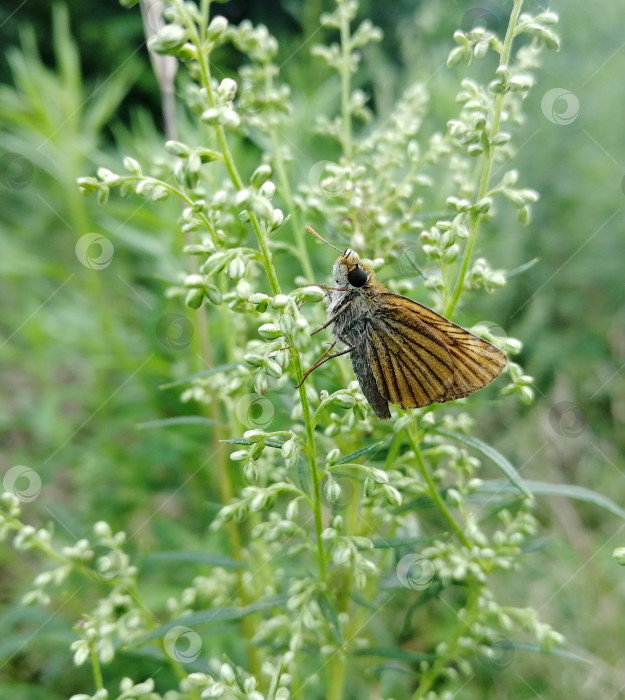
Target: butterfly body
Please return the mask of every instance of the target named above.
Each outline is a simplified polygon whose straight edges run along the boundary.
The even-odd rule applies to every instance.
[[[403,296],[392,293],[376,279],[370,267],[360,261],[357,254],[348,249],[335,262],[332,272],[336,287],[328,288],[328,322],[337,341],[347,346],[354,371],[364,395],[380,419],[390,419],[389,403],[396,403],[407,409],[461,398],[485,386],[498,376],[508,362],[506,356],[489,342],[472,334],[426,307]]]

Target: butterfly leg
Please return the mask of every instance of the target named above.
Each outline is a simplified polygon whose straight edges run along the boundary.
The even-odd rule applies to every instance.
[[[336,321],[337,317],[338,319],[346,309],[346,308],[353,302],[349,301],[341,307],[327,322],[316,330],[310,334],[313,335],[326,328],[332,323]]]
[[[302,385],[310,373],[329,360],[330,360],[353,351],[355,346],[348,343],[349,347],[344,350],[328,355],[328,354],[334,347],[336,343],[332,343],[318,360],[304,373],[302,381],[295,387],[298,388]]]

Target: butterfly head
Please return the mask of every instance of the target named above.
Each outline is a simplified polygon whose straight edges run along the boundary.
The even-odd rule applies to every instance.
[[[372,275],[370,267],[360,261],[358,254],[348,248],[336,261],[333,268],[333,277],[338,287],[350,289],[356,289],[364,287],[369,281]]]

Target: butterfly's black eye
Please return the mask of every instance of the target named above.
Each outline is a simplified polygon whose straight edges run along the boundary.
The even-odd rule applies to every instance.
[[[361,287],[365,285],[369,278],[368,273],[362,268],[357,266],[348,272],[347,278],[350,284],[355,287]]]

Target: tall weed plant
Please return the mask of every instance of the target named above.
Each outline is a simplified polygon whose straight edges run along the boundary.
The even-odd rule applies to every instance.
[[[91,667],[94,685],[72,699],[326,698],[447,699],[505,678],[518,651],[568,655],[563,638],[531,608],[508,602],[500,584],[530,562],[538,531],[532,492],[542,485],[523,480],[513,465],[478,435],[510,429],[497,419],[501,405],[532,402],[532,381],[514,359],[522,346],[493,320],[477,322],[482,294],[494,294],[522,270],[500,270],[486,258],[490,237],[520,235],[497,227],[498,211],[513,207],[520,225],[531,225],[531,208],[539,196],[514,167],[514,143],[523,123],[523,104],[545,48],[558,48],[554,13],[526,14],[515,0],[505,24],[466,14],[444,70],[483,77],[457,77],[456,114],[445,124],[432,124],[426,84],[409,82],[388,112],[377,114],[366,91],[367,60],[384,36],[368,19],[358,20],[358,2],[343,0],[320,18],[320,28],[287,61],[302,63],[299,82],[282,83],[278,42],[263,25],[230,25],[209,0],[144,4],[144,20],[163,97],[166,141],[155,155],[128,152],[120,168],[102,168],[78,181],[81,191],[105,204],[109,198],[138,198],[150,208],[172,199],[180,206],[178,228],[168,233],[179,247],[179,280],[167,293],[179,310],[162,315],[156,334],[177,356],[166,390],[178,392],[186,407],[179,416],[160,418],[143,427],[171,431],[187,423],[203,426],[205,437],[189,479],[202,493],[202,550],[160,552],[147,571],[129,554],[128,535],[99,520],[91,536],[66,546],[51,528],[27,525],[29,492],[16,486],[2,495],[1,532],[18,551],[36,550],[54,565],[38,575],[23,601],[47,606],[67,592],[86,599],[71,647],[74,663]],[[324,365],[301,384],[305,371],[326,348],[326,337],[310,334],[325,322],[324,291],[317,285],[328,282],[333,257],[304,231],[313,224],[338,246],[357,249],[395,292],[415,297],[495,343],[511,358],[504,378],[472,398],[412,411],[395,410],[392,421],[380,422],[368,407],[345,357]],[[112,247],[105,233],[83,233],[75,248],[94,277],[110,264]],[[221,59],[235,52],[241,59],[237,72],[226,76]],[[151,585],[154,579],[170,579],[166,595]],[[309,49],[318,63],[305,84]],[[562,490],[562,494],[593,500],[592,494]],[[177,570],[195,572],[181,587]],[[132,672],[132,659],[140,659],[142,676]],[[105,591],[94,605],[86,604],[95,591]],[[317,158],[319,143],[331,157]]]

